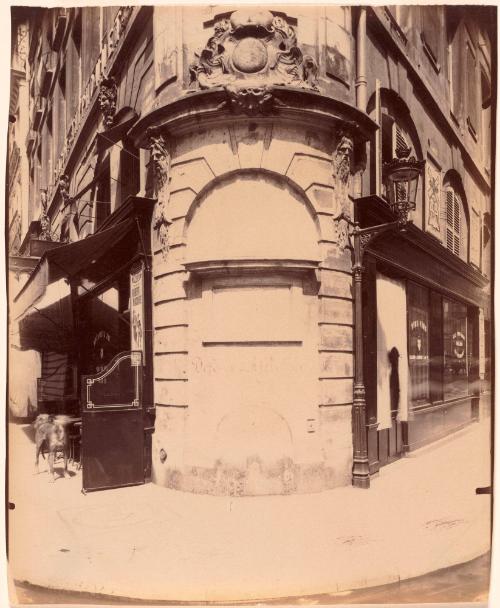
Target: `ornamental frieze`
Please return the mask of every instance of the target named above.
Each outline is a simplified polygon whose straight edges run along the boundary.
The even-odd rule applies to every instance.
[[[198,89],[209,89],[215,87],[229,87],[233,90],[243,87],[246,91],[243,103],[255,96],[260,99],[251,100],[265,107],[269,93],[265,90],[265,86],[280,85],[299,87],[317,91],[316,77],[318,69],[315,60],[310,56],[303,54],[297,43],[296,32],[283,17],[276,15],[269,11],[252,8],[236,10],[230,17],[217,21],[214,26],[214,32],[207,42],[205,48],[196,54],[196,60],[190,67],[191,80]]]

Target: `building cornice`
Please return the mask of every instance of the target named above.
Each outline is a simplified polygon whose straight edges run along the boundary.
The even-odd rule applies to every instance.
[[[229,91],[223,86],[206,90],[185,93],[171,102],[153,110],[141,118],[132,128],[128,134],[138,147],[147,148],[151,132],[160,130],[171,137],[199,126],[201,120],[205,127],[221,121],[255,118],[272,120],[277,118],[297,121],[304,125],[325,129],[332,128],[350,131],[353,137],[361,141],[368,141],[371,135],[378,129],[378,125],[364,112],[349,104],[314,91],[288,86],[265,86],[262,95],[266,97],[266,104],[256,111],[253,105],[248,112],[244,109],[245,100],[235,106],[233,102],[234,91]]]

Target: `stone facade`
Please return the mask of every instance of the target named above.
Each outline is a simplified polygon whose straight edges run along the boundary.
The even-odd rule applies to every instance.
[[[200,493],[244,495],[314,492],[351,483],[356,433],[365,433],[352,422],[355,357],[351,240],[347,224],[337,219],[342,213],[368,225],[388,221],[384,165],[406,147],[424,166],[407,235],[368,240],[363,295],[367,425],[371,473],[378,471],[377,459],[391,423],[389,392],[377,398],[377,373],[387,369],[387,352],[377,353],[376,276],[398,280],[402,305],[397,317],[406,319],[406,284],[412,281],[466,306],[468,323],[480,322],[469,353],[485,376],[488,342],[484,328],[489,319],[491,184],[491,34],[480,15],[464,7],[316,7],[149,6],[42,10],[30,18],[29,72],[30,88],[30,131],[23,149],[28,159],[30,228],[10,240],[27,244],[39,228],[49,241],[76,242],[120,220],[130,202],[153,206],[150,233],[142,244],[151,303],[145,314],[152,346],[146,354],[147,433],[152,433],[151,453],[145,452],[154,482],[168,487]],[[433,411],[433,403],[410,406],[393,421],[395,432]],[[120,268],[123,294],[128,280],[125,255]],[[430,439],[438,426],[430,423],[420,434]],[[467,91],[462,95],[457,83],[467,73]],[[451,227],[446,201],[456,203]],[[96,285],[83,280],[78,296],[91,289]],[[469,418],[470,403],[461,406]]]

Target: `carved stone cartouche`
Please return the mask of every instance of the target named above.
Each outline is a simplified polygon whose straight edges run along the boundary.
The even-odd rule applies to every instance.
[[[272,105],[270,87],[287,85],[318,91],[316,80],[318,70],[315,60],[310,56],[304,56],[298,45],[295,31],[284,18],[267,10],[250,7],[233,12],[230,17],[217,21],[214,26],[214,32],[207,42],[205,48],[196,54],[196,58],[190,69],[191,79],[196,88],[205,89],[222,86],[229,92],[231,108],[252,114],[261,111],[267,111]]]

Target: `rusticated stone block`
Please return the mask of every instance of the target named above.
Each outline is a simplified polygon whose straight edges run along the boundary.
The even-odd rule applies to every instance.
[[[155,278],[153,284],[153,301],[158,302],[164,300],[168,300],[178,298],[184,298],[186,294],[185,284],[188,278],[188,273],[185,271],[180,271]]]
[[[334,353],[322,352],[320,355],[320,377],[345,378],[353,378],[353,366],[354,368],[353,354],[349,353]]]
[[[351,379],[326,379],[320,380],[320,405],[334,405],[351,403],[353,399],[353,383]]]
[[[176,325],[182,325],[187,323],[188,314],[187,311],[187,306],[185,300],[174,300],[165,302],[153,308],[153,327],[157,328]]]
[[[173,353],[171,354],[167,354],[156,356],[154,363],[154,373],[156,378],[161,378],[185,380],[187,378],[188,356],[186,353]]]
[[[331,271],[332,270],[321,269],[319,273],[321,284],[319,295],[324,296],[332,296],[344,298],[352,298],[352,277],[346,273]]]
[[[181,351],[184,352],[188,350],[187,343],[187,327],[179,326],[175,327],[170,327],[154,330],[154,353],[177,352]]]
[[[320,307],[319,322],[331,323],[353,324],[353,306],[351,301],[333,298],[320,298]]]
[[[353,329],[347,326],[333,325],[319,325],[320,341],[320,350],[329,350],[352,351],[353,347]]]
[[[159,379],[154,381],[154,393],[155,403],[158,403],[166,405],[176,405],[178,406],[187,405],[187,382],[183,380],[161,380]]]

